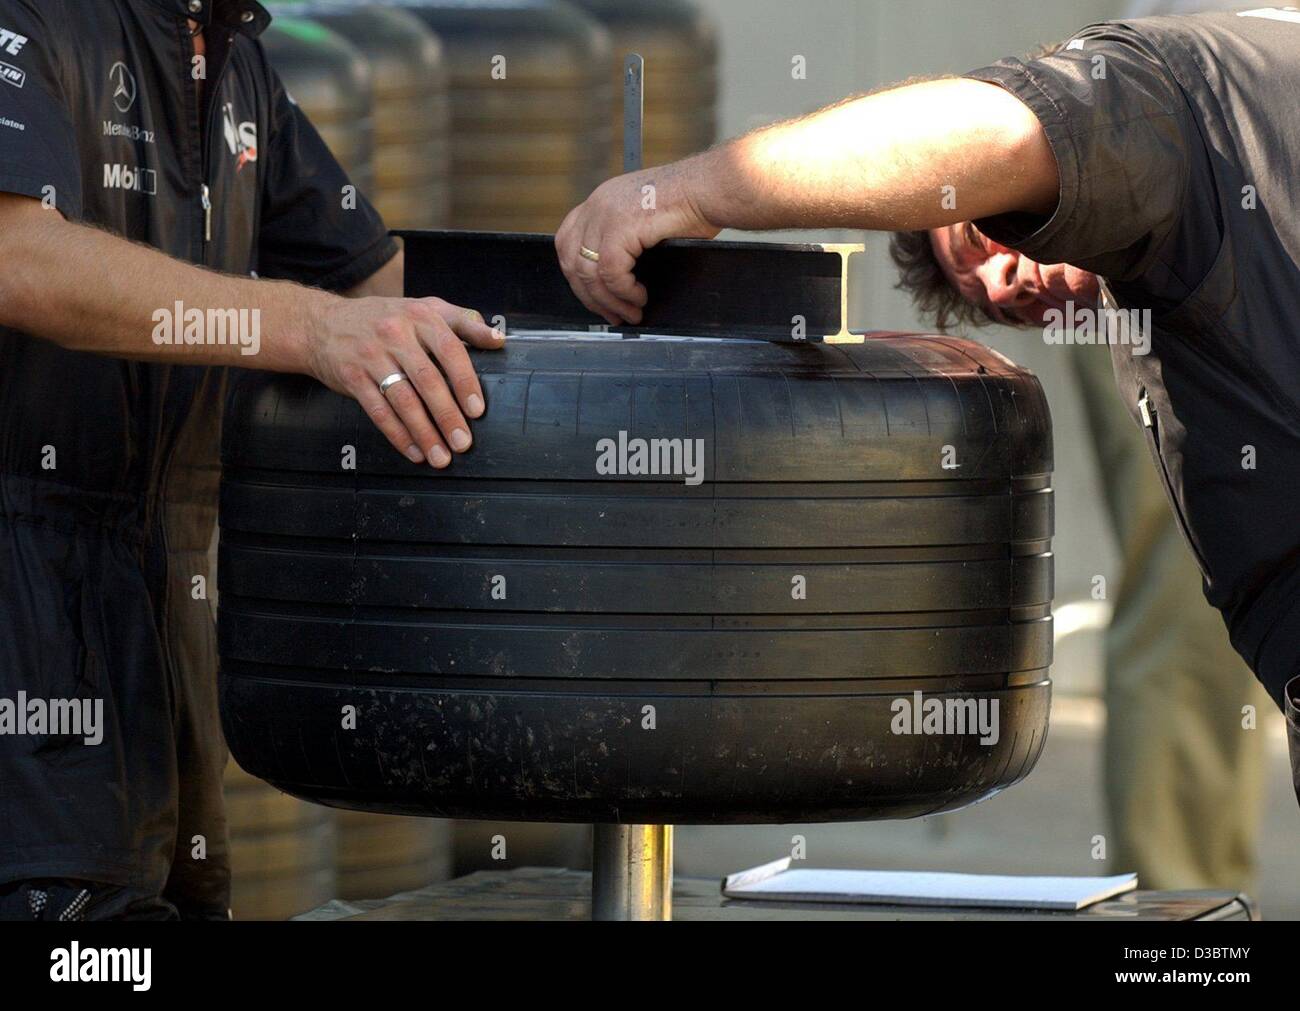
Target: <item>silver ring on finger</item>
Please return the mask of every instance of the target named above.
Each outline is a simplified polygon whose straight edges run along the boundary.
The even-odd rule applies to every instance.
[[[584,245],[580,247],[580,256],[592,262],[598,263],[600,260],[600,254],[596,251],[590,249]]]
[[[389,390],[395,385],[404,381],[408,381],[408,377],[403,372],[395,372],[382,380],[379,384],[379,389],[382,395],[386,396]]]

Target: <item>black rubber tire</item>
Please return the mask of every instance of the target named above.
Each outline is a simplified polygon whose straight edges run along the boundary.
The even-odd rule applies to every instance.
[[[292,793],[336,806],[447,817],[699,823],[841,820],[922,815],[977,801],[1029,773],[1046,739],[1051,649],[1051,445],[1048,409],[1036,379],[980,345],[952,338],[880,337],[858,346],[514,334],[505,352],[475,355],[489,405],[472,449],[443,474],[409,464],[389,448],[354,403],[302,378],[246,374],[232,397],[225,423],[220,584],[223,719],[232,752],[243,767]],[[623,430],[632,438],[704,438],[703,479],[597,476],[595,442]],[[1000,739],[892,734],[893,702],[912,693],[999,701]],[[340,730],[342,707],[357,707],[357,729]],[[791,599],[794,575],[807,577],[807,600]],[[340,469],[344,446],[356,447],[356,471]],[[492,598],[493,575],[505,576],[507,602]],[[656,730],[642,730],[644,706],[655,706]]]

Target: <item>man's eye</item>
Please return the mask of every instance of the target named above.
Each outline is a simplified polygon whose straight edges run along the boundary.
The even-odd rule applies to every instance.
[[[980,241],[980,237],[973,224],[968,221],[965,226],[965,239],[968,245],[974,248],[982,250],[982,244]]]

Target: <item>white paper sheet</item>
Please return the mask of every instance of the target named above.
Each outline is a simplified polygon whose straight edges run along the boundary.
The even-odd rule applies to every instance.
[[[723,894],[732,898],[936,906],[1018,908],[1074,911],[1137,888],[1135,873],[1104,877],[1024,876],[962,874],[941,872],[791,869],[787,858],[729,876],[723,884]]]

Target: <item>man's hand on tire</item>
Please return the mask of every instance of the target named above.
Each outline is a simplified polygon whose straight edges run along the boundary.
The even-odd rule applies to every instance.
[[[331,300],[311,326],[308,338],[306,371],[333,390],[355,398],[393,447],[413,462],[427,462],[439,470],[451,464],[452,454],[465,452],[473,442],[467,418],[479,418],[486,408],[483,393],[466,346],[498,350],[506,337],[486,324],[479,313],[438,299],[368,298]],[[383,393],[380,386],[391,381]]]

